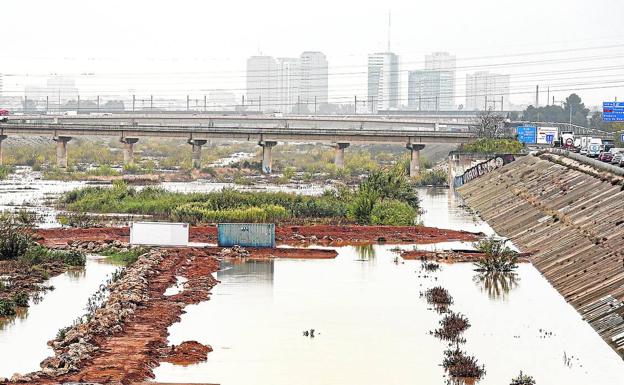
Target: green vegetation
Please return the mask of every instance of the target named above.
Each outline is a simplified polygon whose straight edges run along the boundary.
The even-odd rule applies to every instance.
[[[32,266],[40,265],[46,263],[59,261],[67,266],[76,267],[84,266],[86,262],[86,257],[82,252],[74,251],[52,250],[39,245],[33,245],[28,248],[28,250],[17,258],[18,261],[24,264]]]
[[[431,169],[429,170],[420,171],[418,175],[414,179],[414,183],[418,186],[446,186],[448,183],[448,175],[446,171],[439,169]]]
[[[245,222],[255,222],[259,223],[268,222],[279,222],[285,220],[291,216],[290,212],[282,206],[274,205],[267,205],[259,207],[253,206],[245,208],[231,208],[219,210],[211,209],[210,203],[190,203],[174,209],[172,216],[172,220],[183,221],[192,223]]]
[[[466,152],[500,154],[517,154],[522,150],[523,144],[516,140],[508,139],[499,139],[481,138],[470,144],[463,145],[462,150]]]
[[[520,373],[517,377],[513,379],[510,385],[535,385],[536,383],[532,376],[525,375],[521,370]]]
[[[71,227],[81,228],[94,227],[97,222],[94,217],[84,212],[69,212],[67,213],[57,214],[56,218],[61,225]]]
[[[531,105],[523,112],[523,120],[531,121],[552,122],[568,123],[571,119],[571,123],[582,126],[587,126],[588,122],[587,118],[589,111],[585,106],[581,99],[578,95],[573,93],[568,97],[566,99],[562,106],[552,105],[536,108]]]
[[[506,240],[498,239],[490,237],[477,242],[476,247],[477,249],[485,254],[479,261],[475,262],[476,271],[487,272],[485,273],[505,272],[509,272],[517,268],[518,253],[507,246],[506,245]]]
[[[16,305],[12,299],[1,299],[0,297],[0,317],[4,317],[13,316],[17,313],[15,309]]]
[[[290,193],[276,192],[244,192],[227,189],[218,192],[186,194],[166,191],[160,188],[148,187],[141,190],[134,189],[122,182],[115,182],[112,188],[104,187],[88,187],[68,192],[59,201],[68,211],[79,212],[120,213],[154,215],[158,217],[193,223],[228,222],[278,222],[291,219],[312,220],[326,218],[341,221],[347,219],[363,224],[413,224],[418,212],[419,200],[411,182],[402,167],[394,167],[390,169],[375,171],[354,190],[344,188],[337,191],[329,190],[320,196],[307,196]]]
[[[0,165],[0,180],[6,179],[7,178],[9,174],[13,172],[13,168],[10,166],[4,165]]]
[[[406,226],[413,225],[416,217],[416,210],[408,204],[401,201],[391,199],[376,202],[371,211],[370,218],[371,225],[383,225]]]
[[[107,250],[102,251],[100,254],[108,257],[109,261],[120,263],[127,265],[134,263],[139,257],[147,252],[147,249],[138,247],[140,248],[134,248],[127,250],[120,250],[115,248],[111,248]]]

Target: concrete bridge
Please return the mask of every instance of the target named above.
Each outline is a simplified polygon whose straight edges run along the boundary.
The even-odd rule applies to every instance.
[[[255,141],[263,148],[263,172],[268,173],[272,172],[272,149],[279,142],[295,141],[328,143],[336,149],[335,162],[337,167],[344,167],[344,151],[353,143],[365,144],[376,143],[394,143],[404,145],[411,153],[410,174],[415,175],[419,169],[420,152],[426,144],[437,143],[462,144],[476,139],[468,124],[442,125],[438,123],[386,119],[330,118],[301,117],[227,116],[164,114],[118,114],[98,114],[70,116],[29,115],[11,116],[8,123],[0,123],[0,163],[1,159],[1,142],[9,136],[44,136],[53,137],[57,144],[57,166],[66,169],[68,143],[75,137],[99,136],[116,137],[124,144],[124,162],[128,164],[133,162],[134,145],[142,138],[178,138],[187,141],[192,147],[193,166],[200,169],[202,146],[212,139],[223,139]]]

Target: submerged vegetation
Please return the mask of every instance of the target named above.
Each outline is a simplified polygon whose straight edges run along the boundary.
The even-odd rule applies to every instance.
[[[484,255],[479,261],[475,262],[475,270],[477,271],[489,273],[498,272],[509,272],[517,269],[518,253],[510,248],[506,244],[507,240],[501,239],[497,239],[493,237],[489,237],[480,241],[476,244],[476,248],[484,254]]]
[[[513,379],[510,385],[535,385],[536,383],[532,376],[525,375],[521,370],[520,373],[517,377]]]
[[[126,250],[120,250],[116,248],[110,248],[106,250],[101,251],[99,254],[107,257],[110,261],[127,265],[134,263],[141,255],[145,254],[149,250],[139,247]]]
[[[445,355],[442,366],[451,378],[454,384],[464,384],[469,379],[473,381],[479,380],[485,375],[485,371],[484,367],[479,365],[475,357],[467,355],[466,353],[457,347],[458,348],[446,350],[443,355]]]
[[[306,196],[292,193],[276,192],[245,192],[226,189],[217,192],[188,194],[168,191],[160,188],[148,187],[138,190],[122,182],[115,182],[112,187],[87,187],[66,193],[59,202],[68,210],[74,212],[119,213],[153,215],[162,218],[193,223],[236,222],[278,222],[296,219],[310,221],[325,219],[337,222],[351,221],[360,224],[391,225],[411,225],[415,223],[419,207],[419,198],[410,179],[400,167],[375,171],[354,189],[342,188],[335,190],[327,190],[320,196]]]
[[[11,215],[3,214],[0,218],[0,262],[13,267],[12,270],[24,272],[27,276],[35,278],[36,282],[48,279],[51,271],[62,271],[67,268],[84,266],[87,260],[83,253],[76,251],[65,251],[48,249],[38,244],[33,240],[29,227],[21,223],[18,215]],[[0,317],[16,315],[16,307],[28,307],[29,295],[25,290],[32,291],[32,286],[31,282],[22,283],[10,277],[6,280],[0,280]]]

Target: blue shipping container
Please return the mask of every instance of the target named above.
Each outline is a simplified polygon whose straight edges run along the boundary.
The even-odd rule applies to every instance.
[[[220,223],[218,226],[218,245],[222,247],[231,247],[237,245],[243,247],[275,247],[275,224],[234,223]]]

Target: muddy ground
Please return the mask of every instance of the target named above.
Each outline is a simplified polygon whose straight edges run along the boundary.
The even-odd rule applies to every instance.
[[[432,243],[452,241],[477,241],[482,234],[420,226],[360,226],[352,225],[346,226],[312,225],[310,226],[277,226],[276,231],[276,240],[279,245],[304,246],[313,245],[331,246],[354,245],[361,245],[377,243],[404,244],[409,243]],[[125,227],[118,228],[60,229],[40,229],[35,232],[39,242],[50,247],[66,245],[71,241],[107,241],[118,240],[122,242],[129,242],[129,228]],[[190,242],[217,243],[217,230],[216,226],[190,227]]]
[[[214,246],[202,248],[156,249],[148,253],[160,253],[156,264],[138,280],[146,285],[139,300],[132,302],[132,312],[118,320],[114,328],[103,328],[96,322],[94,327],[90,323],[68,332],[69,337],[74,334],[87,336],[89,351],[83,355],[79,354],[84,338],[59,340],[49,342],[55,349],[55,356],[45,360],[48,369],[23,376],[15,376],[11,381],[32,384],[53,384],[78,382],[120,384],[136,384],[153,377],[153,368],[164,362],[186,365],[206,360],[212,348],[191,340],[174,347],[168,345],[168,327],[178,321],[186,306],[208,300],[212,287],[218,283],[211,274],[219,269],[219,260],[225,257],[238,258],[241,254],[251,259],[284,258],[335,258],[337,254],[335,250],[309,248],[310,245],[333,246],[381,243],[430,243],[448,241],[475,241],[479,239],[479,234],[418,226],[412,227],[368,226],[319,226],[289,226],[276,228],[277,244],[302,246],[298,248],[253,249],[226,249]],[[95,248],[128,242],[129,228],[93,228],[89,229],[38,229],[34,235],[40,243],[49,247],[70,248]],[[192,242],[216,243],[217,227],[193,227],[190,236]],[[164,296],[165,291],[176,283],[177,275],[188,279],[180,293],[170,296]],[[120,293],[111,293],[109,299],[124,296],[126,291],[123,286]],[[67,372],[64,360],[71,360],[72,370]]]

